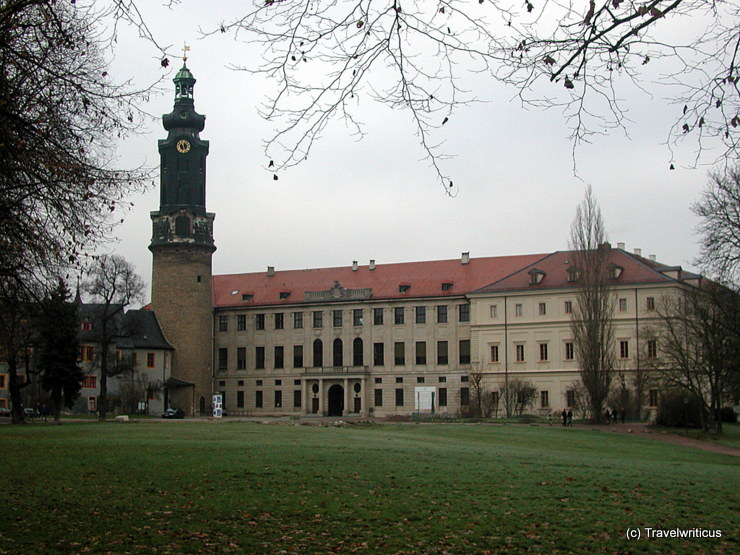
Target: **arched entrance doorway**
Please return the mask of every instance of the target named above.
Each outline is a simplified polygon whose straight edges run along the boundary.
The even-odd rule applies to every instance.
[[[328,410],[327,412],[328,416],[342,416],[344,409],[344,389],[341,385],[335,384],[330,387],[328,391]]]

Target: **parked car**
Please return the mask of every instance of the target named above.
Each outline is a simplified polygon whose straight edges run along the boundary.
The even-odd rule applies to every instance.
[[[9,408],[5,407],[0,407],[0,417],[10,417],[11,415],[11,411]]]
[[[39,416],[39,415],[38,411],[34,408],[24,408],[24,416],[30,418],[35,418]]]
[[[184,419],[185,414],[183,409],[175,408],[170,408],[165,410],[162,414],[162,418],[169,419]]]

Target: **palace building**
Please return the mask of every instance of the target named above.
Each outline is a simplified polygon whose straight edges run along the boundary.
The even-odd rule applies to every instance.
[[[152,307],[168,344],[172,345],[170,378],[166,381],[169,404],[191,415],[210,415],[212,395],[220,392],[229,415],[327,415],[392,416],[424,412],[464,414],[471,401],[471,374],[477,377],[495,403],[501,384],[519,377],[531,381],[539,393],[529,411],[549,414],[575,405],[573,384],[579,379],[570,321],[578,287],[568,251],[514,256],[475,258],[464,253],[457,259],[393,264],[357,263],[344,267],[284,271],[270,267],[264,272],[212,276],[211,262],[214,251],[214,214],[205,211],[207,141],[200,138],[206,118],[195,112],[193,92],[195,79],[185,64],[176,76],[174,110],[162,118],[168,138],[158,141],[161,160],[160,208],[152,214]],[[648,332],[656,317],[656,302],[664,295],[677,293],[700,277],[636,252],[629,253],[621,243],[615,248],[609,246],[615,308],[615,350],[621,375],[628,378],[648,365],[658,349]],[[657,394],[650,390],[645,403],[646,410],[657,405]]]

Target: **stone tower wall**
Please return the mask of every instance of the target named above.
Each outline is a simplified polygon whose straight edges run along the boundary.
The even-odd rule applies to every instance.
[[[210,410],[212,389],[212,347],[213,335],[211,267],[212,249],[191,245],[171,246],[154,249],[152,276],[152,305],[166,338],[176,349],[173,355],[171,376],[194,383],[195,387],[180,387],[170,390],[170,406],[183,409],[188,416],[200,414],[200,398],[204,397],[206,413]]]

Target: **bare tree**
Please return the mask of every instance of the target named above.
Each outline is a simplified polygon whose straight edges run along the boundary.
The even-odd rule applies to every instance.
[[[116,169],[114,143],[138,127],[141,120],[138,103],[146,97],[147,90],[135,90],[126,83],[115,83],[108,72],[108,61],[105,54],[115,39],[115,32],[104,31],[104,25],[110,17],[116,22],[137,17],[128,1],[88,2],[37,0],[9,0],[0,4],[0,192],[0,274],[23,286],[40,283],[53,287],[85,251],[106,239],[114,223],[118,222],[132,192],[143,188],[148,179],[146,171]]]
[[[710,273],[725,283],[740,286],[740,164],[722,171],[710,174],[710,183],[705,190],[701,199],[693,205],[693,212],[701,218],[699,230],[702,235],[702,249],[699,261]]]
[[[573,334],[577,360],[579,364],[581,380],[589,396],[591,417],[596,423],[600,417],[612,383],[615,357],[613,319],[614,305],[609,281],[611,268],[609,262],[610,248],[606,240],[606,235],[600,209],[589,186],[583,201],[577,210],[571,229],[570,247],[573,252],[571,270],[573,279],[577,280],[576,300],[571,319],[571,329]]]
[[[31,355],[34,344],[34,333],[32,321],[35,315],[35,297],[31,295],[27,288],[18,284],[16,280],[0,276],[0,348],[7,366],[8,380],[8,387],[10,395],[12,423],[21,425],[24,421],[22,394],[24,389],[31,385],[32,368],[31,363]]]
[[[652,331],[659,344],[659,356],[655,361],[656,370],[663,383],[680,388],[702,403],[702,426],[707,430],[712,424],[716,432],[721,432],[722,422],[720,411],[724,401],[731,402],[736,401],[738,377],[740,373],[740,296],[734,291],[712,281],[704,281],[701,286],[688,289],[682,294],[662,298],[658,311],[660,321]]]
[[[525,410],[533,405],[537,395],[537,389],[531,381],[520,378],[513,378],[501,386],[500,391],[500,397],[503,401],[507,417],[514,415],[521,416]]]
[[[668,134],[670,144],[695,136],[697,154],[714,144],[728,160],[737,154],[740,100],[738,88],[738,61],[740,8],[733,2],[706,0],[591,0],[583,4],[491,1],[354,0],[350,1],[254,0],[243,15],[205,34],[232,33],[235,38],[257,44],[262,50],[260,65],[234,64],[234,68],[267,75],[275,81],[275,91],[262,110],[263,116],[277,122],[277,130],[266,145],[271,168],[281,169],[303,161],[332,118],[339,118],[360,137],[365,132],[356,114],[367,98],[408,113],[424,152],[449,194],[454,194],[453,182],[440,164],[444,157],[436,131],[452,117],[456,108],[485,98],[486,94],[466,86],[465,76],[483,74],[496,81],[513,86],[524,105],[562,109],[575,145],[616,128],[625,128],[629,109],[622,99],[626,90],[641,88],[650,99],[660,86],[677,108],[677,119]]]
[[[142,301],[145,287],[144,282],[129,262],[117,255],[103,255],[94,260],[88,271],[88,278],[83,284],[83,288],[95,305],[92,314],[92,324],[100,344],[99,366],[100,372],[100,391],[98,405],[99,420],[105,420],[107,412],[107,381],[113,367],[111,348],[117,338],[125,334],[133,335],[134,330],[125,330],[122,326],[122,319],[125,308],[133,303]]]

